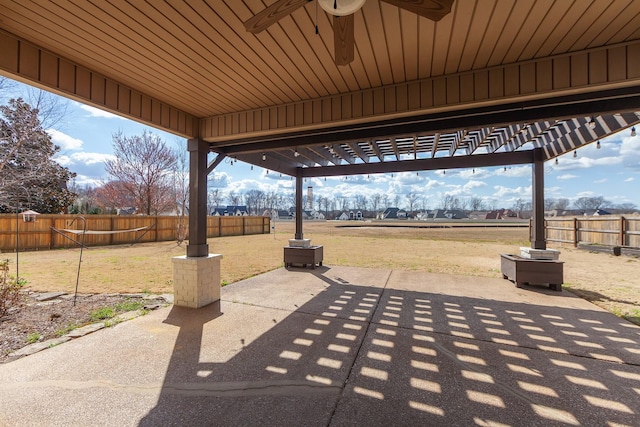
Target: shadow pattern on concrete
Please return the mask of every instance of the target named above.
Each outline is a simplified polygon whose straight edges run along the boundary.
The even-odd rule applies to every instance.
[[[244,294],[230,289],[233,301],[223,299],[222,310],[228,317],[238,306],[252,304],[246,315],[261,308],[261,299],[271,311],[279,314],[269,329],[250,342],[238,335],[238,352],[224,362],[204,362],[211,358],[202,342],[215,343],[216,334],[232,333],[215,329],[216,307],[198,310],[173,308],[165,321],[180,328],[156,407],[141,420],[140,426],[171,425],[297,425],[322,426],[369,425],[637,425],[640,413],[640,328],[596,308],[591,310],[456,296],[417,290],[398,290],[389,285],[389,275],[374,287],[349,279],[348,274],[336,276],[330,267],[312,272],[296,272],[285,277],[301,296],[308,295],[304,304],[268,299],[282,284],[263,276],[252,289],[251,278],[238,286],[246,288]],[[294,304],[294,311],[277,307]],[[505,281],[504,293],[513,289]],[[284,277],[280,271],[271,278]],[[472,287],[474,278],[465,278]],[[564,296],[554,293],[559,302]]]

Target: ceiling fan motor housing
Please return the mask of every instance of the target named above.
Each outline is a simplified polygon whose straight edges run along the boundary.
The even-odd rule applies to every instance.
[[[359,10],[364,4],[366,0],[317,0],[320,7],[328,13],[335,16],[344,16],[352,14]]]

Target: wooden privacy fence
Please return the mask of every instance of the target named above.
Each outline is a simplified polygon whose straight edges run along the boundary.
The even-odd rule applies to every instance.
[[[610,246],[640,247],[640,218],[610,217],[590,217],[588,218],[549,218],[545,219],[546,240],[550,242],[568,243],[577,246],[580,244],[596,244]]]
[[[85,215],[87,232],[92,231],[106,232],[101,234],[85,234],[84,239],[85,246],[101,246],[127,244],[138,242],[149,242],[177,240],[177,230],[180,217],[172,216],[133,216]],[[5,252],[16,251],[16,236],[19,236],[18,245],[20,251],[78,247],[75,243],[52,229],[52,227],[59,230],[68,229],[83,230],[83,222],[75,215],[38,215],[35,222],[24,222],[21,214],[17,220],[15,214],[1,214],[0,219],[0,251]],[[270,218],[253,216],[237,217],[218,216],[207,218],[207,237],[220,237],[270,233]],[[82,235],[62,233],[80,242]],[[184,224],[188,229],[188,217],[184,217]]]

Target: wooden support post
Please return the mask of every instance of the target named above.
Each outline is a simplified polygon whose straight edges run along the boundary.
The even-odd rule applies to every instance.
[[[620,226],[619,243],[621,246],[625,246],[625,241],[626,229],[625,224],[626,226],[626,220],[624,216],[621,216],[620,221]]]
[[[187,246],[187,257],[206,257],[210,254],[207,242],[207,178],[208,172],[207,157],[209,150],[209,144],[205,141],[198,138],[188,140],[188,149],[190,157],[189,174],[190,174],[189,185],[189,243]]]
[[[302,168],[297,168],[296,173],[296,221],[295,240],[303,240],[302,221],[303,212],[302,199],[302,189],[303,185]]]
[[[574,242],[574,247],[577,247],[578,245],[578,220],[579,219],[575,218],[573,220],[573,228],[574,234],[573,238]]]
[[[536,148],[534,151],[532,170],[532,188],[533,196],[532,204],[533,212],[531,248],[536,249],[546,249],[546,245],[544,225],[544,167],[543,152],[542,148]]]

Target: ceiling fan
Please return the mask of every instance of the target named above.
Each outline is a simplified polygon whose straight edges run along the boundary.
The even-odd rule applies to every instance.
[[[354,57],[354,13],[360,9],[366,0],[316,0],[321,8],[333,16],[333,20],[335,61],[336,65],[346,65],[353,61]],[[279,0],[244,22],[247,31],[256,34],[313,0]],[[438,21],[451,12],[451,7],[454,0],[380,0],[434,21]]]

